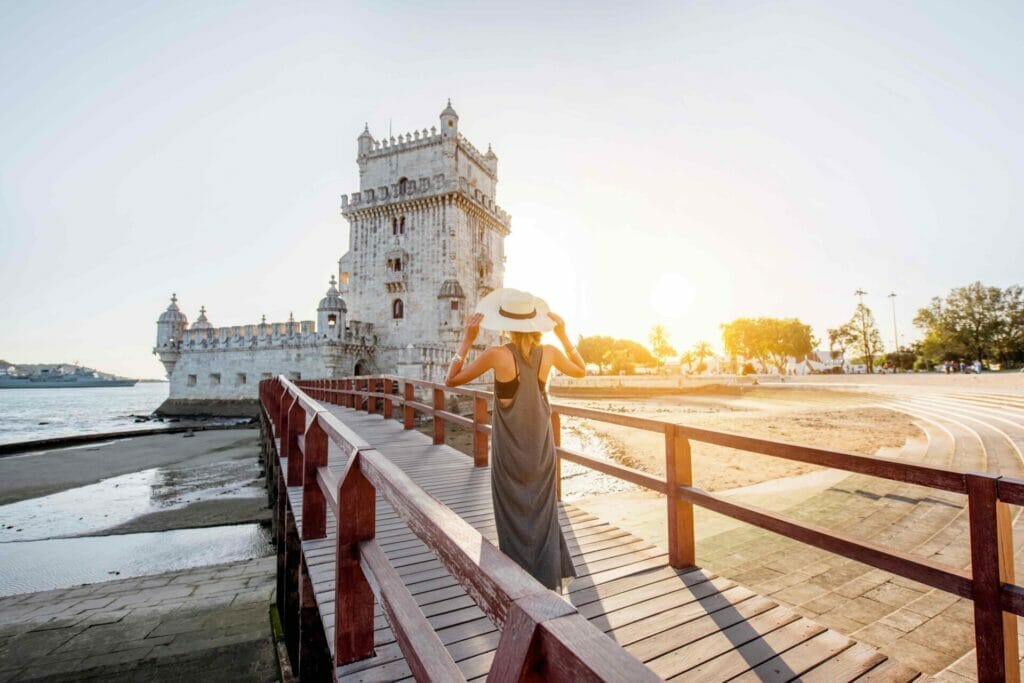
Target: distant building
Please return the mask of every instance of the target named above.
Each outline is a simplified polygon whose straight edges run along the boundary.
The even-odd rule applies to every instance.
[[[458,132],[459,117],[450,104],[440,113],[438,126],[377,141],[367,127],[357,138],[360,190],[341,197],[341,213],[350,223],[349,248],[338,262],[338,278],[331,277],[330,286],[317,307],[317,319],[216,327],[207,319],[205,307],[191,326],[174,297],[157,322],[157,341],[153,351],[162,361],[170,382],[170,398],[164,412],[204,412],[212,401],[255,400],[259,380],[279,374],[302,378],[388,373],[435,381],[442,380],[460,338],[467,315],[482,296],[502,285],[504,273],[504,238],[509,234],[511,217],[496,204],[497,157],[490,147],[483,153]],[[481,344],[494,341],[490,332],[478,339]]]

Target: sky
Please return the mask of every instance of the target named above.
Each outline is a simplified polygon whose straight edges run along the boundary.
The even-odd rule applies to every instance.
[[[480,149],[491,143],[499,158],[498,203],[512,215],[505,283],[541,294],[565,317],[570,335],[606,334],[644,341],[653,324],[664,324],[678,350],[705,339],[720,347],[720,324],[741,316],[798,317],[827,342],[826,330],[849,319],[862,288],[888,348],[893,344],[893,306],[901,344],[918,337],[911,319],[932,297],[977,280],[996,286],[1023,284],[1024,88],[1024,4],[1017,2],[736,2],[610,3],[224,2],[67,2],[0,0],[0,358],[17,363],[73,361],[131,377],[163,377],[163,368],[152,354],[158,317],[174,291],[191,321],[203,304],[213,325],[250,324],[260,320],[311,319],[349,239],[338,196],[357,190],[356,139],[366,122],[376,137],[434,126],[449,96],[460,116],[460,130]]]

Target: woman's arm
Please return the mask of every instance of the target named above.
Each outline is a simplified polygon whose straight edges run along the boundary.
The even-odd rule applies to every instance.
[[[464,359],[479,331],[479,324],[483,317],[479,312],[469,317],[464,335],[457,354],[450,365],[445,381],[446,385],[452,387],[459,386],[475,379],[488,370],[493,369],[496,356],[494,347],[486,350],[472,362],[466,365]]]
[[[565,354],[553,347],[554,352],[553,365],[561,372],[571,377],[580,378],[586,375],[585,363],[578,351],[571,343],[566,333],[564,320],[556,314],[549,312],[548,315],[555,323],[554,331],[565,350]]]

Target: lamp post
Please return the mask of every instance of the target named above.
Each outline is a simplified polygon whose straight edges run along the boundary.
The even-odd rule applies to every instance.
[[[892,301],[892,309],[894,332],[894,342],[895,348],[896,360],[901,370],[901,361],[898,337],[896,314],[895,307],[895,300],[897,296],[896,292],[892,292],[886,296]]]

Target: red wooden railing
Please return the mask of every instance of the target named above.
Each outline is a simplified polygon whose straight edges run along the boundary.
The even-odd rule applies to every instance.
[[[1024,505],[1024,481],[983,472],[965,472],[877,457],[833,451],[561,404],[551,404],[556,456],[666,495],[669,563],[676,568],[695,564],[693,504],[973,601],[978,679],[1020,681],[1016,616],[1024,616],[1024,587],[1015,584],[1010,505]],[[731,501],[693,486],[690,440],[963,494],[967,496],[971,568],[964,570],[820,526],[789,519],[757,507]],[[487,465],[487,438],[490,430],[487,406],[492,394],[391,376],[352,378],[302,381],[295,384],[317,399],[375,413],[380,400],[385,418],[392,416],[396,406],[402,406],[404,427],[412,428],[416,412],[433,417],[433,443],[444,443],[446,423],[458,424],[474,431],[474,464]],[[560,444],[561,416],[571,416],[665,434],[666,477],[664,478],[564,448]],[[449,394],[472,398],[474,407],[472,419],[445,410],[445,396]],[[416,389],[432,397],[430,405],[416,400]]]
[[[318,401],[353,403],[364,397],[371,412],[381,400],[384,414],[391,415],[395,402],[403,404],[405,426],[412,428],[412,409],[433,411],[442,441],[445,419],[464,424],[474,422],[443,410],[443,392],[435,392],[433,407],[415,402],[408,382],[401,400],[391,394],[396,382],[391,378],[348,380],[346,392],[325,390],[303,381],[303,389],[283,377],[260,383],[265,445],[272,453],[279,438],[279,456],[288,466],[277,470],[279,566],[278,599],[291,659],[302,679],[320,679],[338,666],[373,655],[374,599],[380,605],[416,680],[445,681],[466,680],[374,538],[376,495],[382,495],[407,525],[432,551],[502,633],[488,680],[508,681],[541,678],[553,680],[644,681],[659,679],[648,669],[580,615],[574,607],[547,590],[451,510],[425,492],[402,471],[331,414]],[[325,658],[326,642],[301,541],[326,538],[328,513],[336,520],[333,636],[334,660]],[[287,499],[287,487],[303,486],[301,540]],[[349,456],[344,472],[339,475],[326,468],[330,442]],[[486,463],[486,439],[476,453]],[[486,402],[476,416],[486,417]]]

